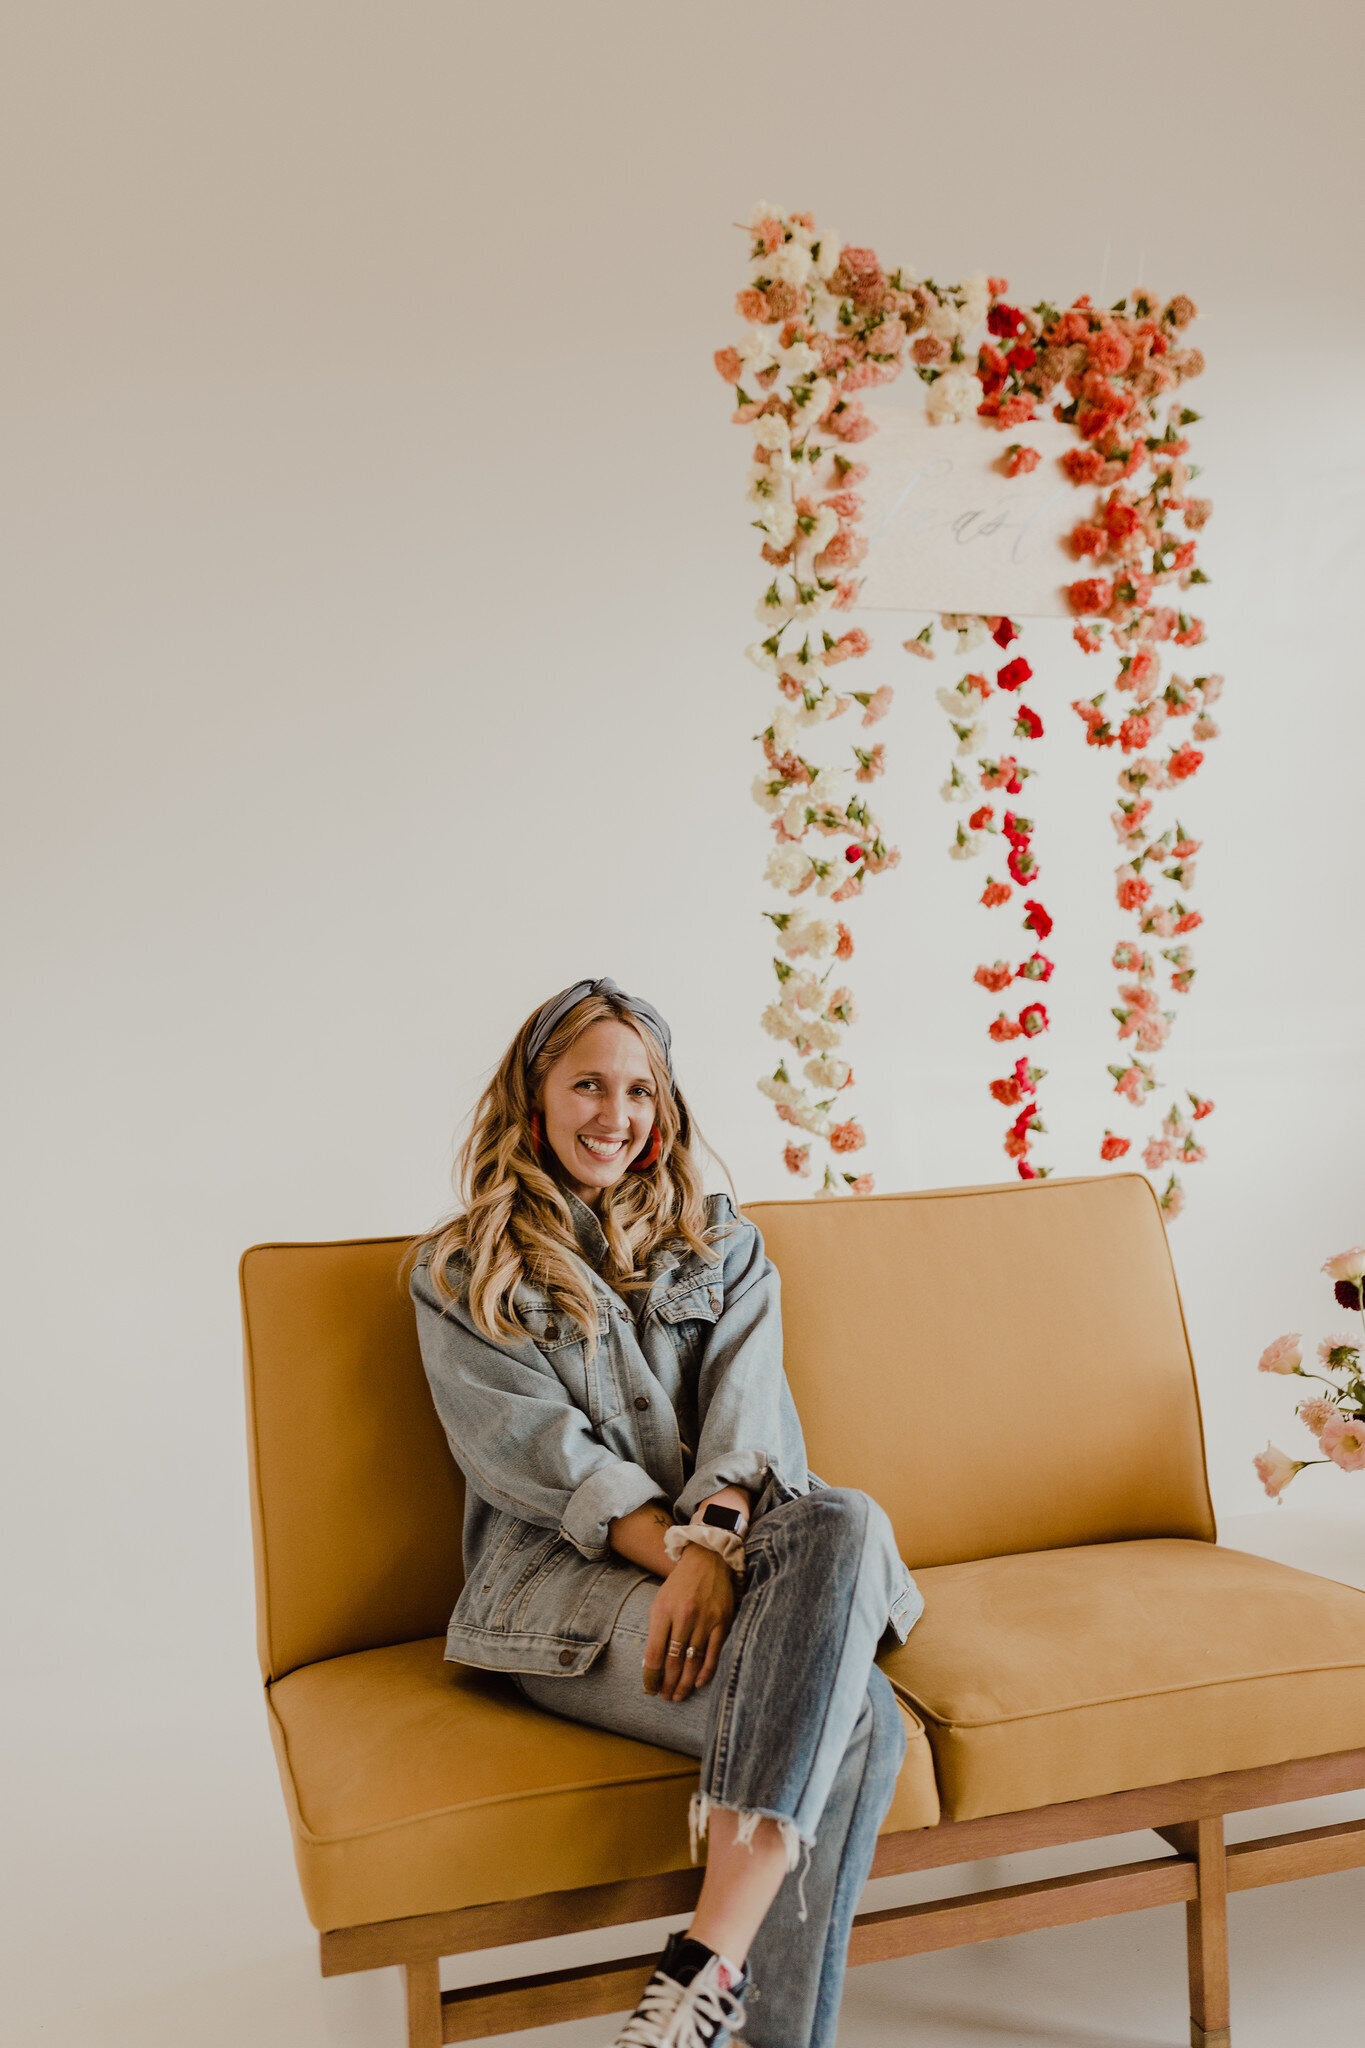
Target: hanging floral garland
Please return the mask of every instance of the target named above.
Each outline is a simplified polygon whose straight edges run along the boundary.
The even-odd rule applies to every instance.
[[[1178,342],[1196,309],[1182,297],[1161,308],[1141,293],[1105,313],[1081,299],[1063,312],[1045,303],[1027,312],[1004,303],[1006,280],[978,275],[949,288],[883,270],[873,250],[845,247],[818,233],[813,218],[759,206],[751,218],[750,278],[736,302],[748,332],[714,359],[754,440],[747,490],[772,576],[757,610],[765,634],[746,651],[781,693],[761,740],[766,766],[752,789],[776,836],[765,878],[791,900],[808,891],[842,905],[901,858],[855,783],[870,784],[885,769],[882,744],[853,745],[845,760],[814,760],[816,730],[861,705],[864,728],[886,716],[893,692],[844,690],[826,672],[867,654],[872,642],[859,628],[832,633],[828,615],[855,606],[866,541],[859,529],[866,467],[847,451],[876,430],[855,394],[914,367],[929,387],[925,410],[935,423],[977,417],[1003,431],[1025,425],[1059,385],[1068,397],[1053,407],[1085,443],[1062,459],[1071,481],[1099,489],[1093,515],[1072,532],[1073,554],[1107,571],[1069,586],[1077,643],[1096,653],[1106,624],[1120,655],[1116,687],[1135,696],[1116,730],[1102,709],[1106,692],[1075,706],[1090,743],[1137,756],[1120,771],[1118,904],[1138,917],[1139,934],[1181,939],[1202,920],[1181,898],[1157,905],[1142,867],[1153,864],[1182,892],[1192,882],[1198,845],[1177,821],[1156,837],[1149,791],[1176,788],[1200,767],[1222,678],[1162,678],[1156,643],[1198,646],[1203,622],[1154,602],[1158,585],[1201,583],[1193,539],[1211,508],[1190,494],[1184,430],[1198,415],[1175,408],[1160,435],[1152,432],[1160,396],[1203,369],[1202,356]],[[989,875],[980,900],[995,909],[1021,891],[1027,957],[977,968],[975,980],[997,996],[1017,981],[1047,982],[1054,965],[1039,949],[1053,922],[1038,892],[1033,820],[1005,804],[1035,772],[1022,753],[1044,735],[1041,714],[1017,696],[1006,751],[985,753],[987,698],[1009,701],[1033,675],[1008,618],[942,616],[964,656],[991,637],[1005,658],[991,681],[980,668],[939,694],[958,743],[943,797],[974,806],[948,851],[971,859],[994,833],[1007,841],[1009,883]],[[760,1084],[783,1121],[806,1135],[783,1151],[789,1171],[809,1175],[814,1139],[829,1145],[820,1192],[869,1191],[872,1177],[834,1165],[866,1144],[863,1126],[837,1103],[854,1078],[839,1050],[857,1011],[848,986],[828,987],[836,965],[853,955],[853,932],[841,919],[786,909],[765,913],[777,932],[777,995],[764,1012],[765,1029],[792,1049],[806,1087],[793,1078],[786,1055]],[[1119,1039],[1133,1038],[1132,1055],[1110,1069],[1117,1093],[1138,1104],[1159,1085],[1140,1054],[1165,1045],[1173,1013],[1160,1011],[1152,953],[1124,940],[1112,957],[1120,974]],[[1003,1145],[1024,1179],[1049,1173],[1027,1156],[1043,1124],[1036,1092],[1045,1071],[1025,1056],[989,1083],[993,1098],[1014,1112]],[[1192,1120],[1174,1105],[1143,1151],[1147,1168],[1204,1158],[1192,1128],[1214,1105],[1188,1090]],[[1033,989],[1013,1017],[1003,1008],[987,1029],[994,1043],[1035,1038],[1048,1028],[1048,1009]],[[1169,717],[1192,716],[1191,738],[1160,763],[1145,752]],[[1195,971],[1186,944],[1163,950],[1175,992],[1188,991]],[[1036,469],[1040,452],[1014,440],[998,465],[1010,477]],[[1173,1172],[1160,1199],[1168,1217],[1180,1213],[1184,1192]],[[1121,1158],[1132,1141],[1106,1129],[1100,1157]],[[985,321],[988,333],[969,368],[964,340]],[[904,646],[933,659],[930,626]],[[1154,474],[1143,490],[1127,487],[1146,465]]]

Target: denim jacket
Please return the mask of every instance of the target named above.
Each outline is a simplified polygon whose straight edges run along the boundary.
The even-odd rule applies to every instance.
[[[756,1228],[721,1194],[707,1198],[707,1234],[719,1256],[705,1260],[680,1240],[657,1248],[648,1267],[648,1291],[627,1301],[599,1276],[607,1246],[594,1212],[568,1192],[578,1244],[597,1304],[597,1349],[588,1359],[581,1330],[532,1285],[519,1282],[514,1298],[528,1335],[490,1341],[471,1320],[459,1257],[448,1270],[457,1297],[442,1310],[422,1252],[411,1278],[422,1355],[438,1414],[467,1483],[464,1547],[466,1582],[449,1625],[446,1657],[485,1668],[568,1676],[587,1669],[607,1641],[624,1598],[647,1573],[610,1551],[608,1523],[655,1499],[682,1522],[726,1484],[747,1489],[757,1515],[820,1484],[807,1472],[803,1436],[782,1366],[779,1279]],[[903,1638],[919,1607],[908,1571],[889,1620]]]

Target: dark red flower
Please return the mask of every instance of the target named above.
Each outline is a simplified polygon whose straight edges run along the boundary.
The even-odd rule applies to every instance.
[[[995,621],[992,632],[992,636],[998,646],[1004,651],[1018,635],[1017,628],[1008,617],[1002,616]]]
[[[1032,677],[1033,672],[1030,665],[1024,657],[1017,657],[1005,665],[998,671],[996,681],[999,688],[1009,691],[1017,690]]]
[[[1020,311],[1003,303],[998,303],[991,307],[987,317],[987,329],[996,336],[1013,340],[1028,334],[1028,325]]]
[[[1339,1305],[1346,1309],[1359,1310],[1362,1306],[1361,1283],[1354,1280],[1339,1280],[1334,1283],[1334,1296]]]
[[[1043,735],[1043,723],[1039,715],[1021,702],[1018,708],[1015,736],[1037,739]]]
[[[1039,939],[1047,939],[1053,928],[1053,920],[1039,901],[1032,899],[1025,899],[1026,916],[1023,921],[1026,928],[1032,930]]]
[[[845,849],[845,859],[852,865],[864,857],[864,850],[861,846],[854,844]]]

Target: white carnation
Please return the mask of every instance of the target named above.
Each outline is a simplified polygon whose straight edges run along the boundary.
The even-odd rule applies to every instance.
[[[832,387],[828,379],[818,378],[806,390],[807,394],[803,402],[795,407],[791,433],[798,435],[814,422],[820,419],[828,407],[832,394]]]
[[[972,794],[971,786],[964,779],[954,782],[951,778],[940,787],[941,798],[947,802],[964,802],[969,800]]]
[[[817,276],[822,280],[829,277],[838,264],[841,250],[840,238],[833,230],[818,231],[815,237],[819,244],[819,253],[814,259],[814,268]]]
[[[790,440],[790,431],[787,421],[780,412],[769,412],[758,416],[750,422],[755,444],[768,449],[786,449]]]
[[[965,736],[959,742],[955,752],[960,756],[976,755],[985,744],[986,726],[985,721],[979,720],[971,724]]]
[[[780,944],[788,956],[807,951],[817,958],[822,958],[833,952],[838,942],[837,924],[828,920],[797,913],[781,936]]]
[[[782,1081],[773,1077],[765,1077],[758,1082],[758,1087],[769,1099],[790,1106],[795,1106],[805,1100],[805,1091],[789,1081]]]
[[[752,798],[762,809],[771,814],[781,809],[784,800],[781,787],[773,788],[774,777],[766,774],[758,774],[751,787]],[[783,851],[788,849],[777,849]]]
[[[769,336],[763,328],[752,324],[743,338],[736,346],[743,369],[753,375],[769,367],[778,360],[778,352],[773,349]]]
[[[746,497],[749,503],[763,505],[773,500],[782,492],[789,493],[790,487],[781,472],[775,473],[773,467],[767,464],[753,463],[747,480]]]
[[[760,642],[748,644],[745,650],[746,655],[755,666],[768,673],[776,675],[779,668],[780,657]]]
[[[806,283],[812,268],[812,261],[809,249],[798,240],[785,242],[774,251],[766,252],[754,261],[753,274],[802,286]]]
[[[825,995],[823,984],[814,974],[806,973],[794,976],[785,983],[782,999],[791,1007],[811,1011],[822,1011]]]
[[[813,1106],[806,1106],[795,1111],[801,1127],[814,1136],[822,1138],[828,1137],[833,1125],[828,1113]]]
[[[798,736],[798,722],[794,711],[788,703],[783,700],[774,710],[771,723],[775,748],[780,753],[787,753],[794,745]],[[778,669],[778,662],[775,658],[771,666],[775,673]]]
[[[761,1021],[763,1028],[775,1038],[781,1041],[789,1041],[800,1034],[798,1025],[788,1012],[778,1003],[771,1003],[763,1010]]]
[[[764,877],[772,886],[790,892],[796,891],[805,880],[809,870],[809,860],[798,847],[788,844],[781,844],[772,851],[765,866]]]
[[[975,272],[962,282],[961,290],[963,301],[960,311],[960,333],[966,334],[985,319],[990,303],[989,279],[984,272]]]
[[[817,1053],[827,1053],[833,1051],[842,1041],[842,1032],[838,1026],[821,1017],[804,1022],[801,1034]]]
[[[807,544],[813,554],[818,554],[825,548],[839,530],[839,517],[829,506],[821,505],[816,512],[811,533],[807,538]]]
[[[778,348],[775,352],[775,357],[780,367],[780,374],[783,381],[790,384],[802,382],[818,367],[819,358],[814,350],[804,341],[796,341],[788,349]]]
[[[843,700],[834,691],[826,689],[811,707],[803,707],[795,713],[796,722],[799,726],[807,727],[821,723],[837,714]]]
[[[810,799],[816,803],[833,803],[837,800],[847,780],[849,770],[843,766],[827,765],[819,770],[809,790]]]
[[[955,689],[941,687],[936,690],[937,700],[948,715],[956,720],[960,720],[967,708],[967,699]]]
[[[795,507],[787,496],[769,501],[761,506],[758,524],[778,549],[786,548],[795,537],[797,530],[797,515]]]
[[[976,417],[978,407],[982,400],[983,388],[979,378],[960,365],[949,370],[930,386],[926,403],[927,418],[934,424],[952,423]]]
[[[956,840],[948,847],[949,857],[959,860],[964,860],[976,857],[980,851],[980,836],[968,833],[962,840]]]
[[[844,1086],[852,1069],[846,1062],[836,1058],[824,1057],[810,1060],[806,1064],[803,1071],[812,1085],[835,1093]]]
[[[804,789],[787,802],[782,818],[783,828],[791,839],[800,839],[808,829],[807,811],[808,798]]]

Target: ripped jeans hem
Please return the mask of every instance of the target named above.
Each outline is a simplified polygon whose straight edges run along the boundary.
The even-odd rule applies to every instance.
[[[692,1795],[689,1807],[689,1828],[691,1861],[697,1864],[700,1842],[707,1834],[712,1811],[734,1812],[738,1818],[736,1841],[752,1850],[754,1836],[761,1821],[770,1819],[778,1829],[785,1849],[787,1872],[795,1871],[805,1849],[805,1864],[801,1871],[798,1888],[799,1918],[803,1923],[808,1917],[804,1886],[816,1838],[803,1837],[792,1820],[776,1814],[735,1806],[699,1790]]]

